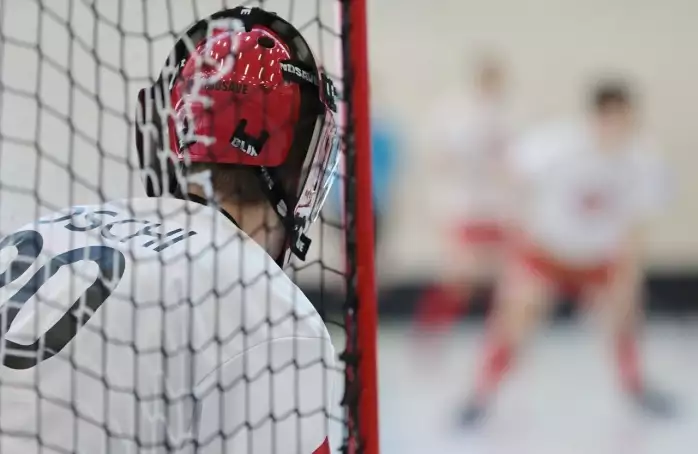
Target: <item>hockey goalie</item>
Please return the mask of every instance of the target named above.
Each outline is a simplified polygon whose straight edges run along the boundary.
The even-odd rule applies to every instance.
[[[335,91],[298,30],[282,18],[261,9],[240,7],[221,11],[193,25],[175,44],[156,83],[139,94],[135,138],[148,197],[119,200],[97,206],[77,206],[43,217],[0,241],[0,290],[2,294],[2,341],[0,377],[0,450],[1,454],[66,453],[329,453],[327,421],[333,390],[329,372],[336,358],[326,327],[313,306],[281,269],[293,253],[303,259],[310,243],[306,232],[319,213],[334,177],[339,151],[335,112]]]

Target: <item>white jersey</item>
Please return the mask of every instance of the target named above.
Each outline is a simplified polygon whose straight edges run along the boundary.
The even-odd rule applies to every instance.
[[[506,202],[502,176],[502,168],[508,139],[509,129],[502,106],[482,100],[478,101],[461,96],[457,96],[437,106],[430,116],[425,143],[437,161],[446,162],[450,172],[446,175],[440,175],[435,191],[436,199],[448,205],[445,209],[452,212],[456,212],[465,220],[487,220],[500,218]],[[442,194],[451,194],[447,198]]]
[[[69,212],[50,215],[10,235],[0,243],[0,294],[5,313],[0,372],[0,450],[1,454],[107,453],[312,453],[325,444],[331,392],[329,373],[336,357],[325,325],[311,303],[257,243],[240,231],[223,213],[192,201],[147,198],[72,208]]]
[[[583,122],[577,123],[570,122],[547,126],[525,138],[512,150],[511,157],[514,172],[526,185],[519,226],[530,240],[557,258],[580,265],[596,264],[613,258],[633,228],[658,209],[666,198],[666,180],[662,161],[638,138],[629,141],[624,147],[614,150],[601,151],[596,144],[590,127]]]

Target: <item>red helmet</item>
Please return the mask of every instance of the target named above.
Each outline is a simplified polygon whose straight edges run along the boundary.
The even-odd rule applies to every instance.
[[[310,241],[304,234],[320,212],[335,176],[339,155],[339,140],[334,116],[336,111],[335,90],[331,81],[318,67],[307,43],[292,25],[275,15],[256,8],[239,7],[219,12],[195,24],[176,44],[155,85],[141,92],[137,134],[137,146],[148,195],[155,196],[165,193],[181,196],[186,183],[186,172],[181,171],[191,162],[198,162],[247,166],[258,173],[260,182],[274,208],[286,227],[291,250],[303,259]],[[167,130],[167,140],[159,140],[161,150],[148,145],[143,133]],[[288,172],[284,173],[286,184],[282,185],[281,168],[293,168],[290,189],[288,182]]]

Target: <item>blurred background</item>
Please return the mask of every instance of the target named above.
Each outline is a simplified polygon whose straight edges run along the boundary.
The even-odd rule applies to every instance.
[[[515,135],[552,119],[580,114],[587,105],[589,91],[599,77],[610,75],[628,79],[638,93],[643,124],[671,169],[675,195],[660,217],[652,220],[646,257],[653,288],[662,293],[676,289],[673,306],[681,302],[689,308],[698,304],[698,287],[690,284],[698,270],[698,214],[693,204],[698,191],[698,181],[693,178],[698,137],[694,122],[698,115],[698,90],[692,85],[698,76],[698,55],[691,50],[698,34],[693,25],[698,5],[688,0],[671,0],[665,3],[589,0],[528,0],[514,5],[507,1],[444,0],[435,6],[427,2],[396,2],[390,0],[369,2],[369,36],[374,124],[374,193],[384,234],[377,244],[379,282],[385,291],[429,283],[443,272],[445,251],[452,246],[448,236],[435,234],[457,220],[463,207],[449,201],[463,197],[457,193],[440,193],[433,188],[446,178],[463,179],[463,175],[442,175],[434,164],[447,151],[423,142],[428,119],[439,102],[453,94],[468,93],[480,55],[490,54],[500,61],[507,78],[507,110]],[[404,310],[408,304],[385,303],[385,309]]]
[[[698,442],[698,213],[696,209],[698,152],[698,26],[698,3],[694,0],[445,0],[368,0],[372,125],[373,184],[377,234],[376,251],[380,319],[379,348],[381,433],[383,453],[476,453],[557,454],[694,453]],[[649,137],[665,173],[666,197],[648,222],[640,260],[649,319],[640,341],[644,370],[676,403],[677,417],[657,420],[635,410],[620,393],[604,318],[584,311],[571,298],[561,298],[550,323],[541,323],[503,384],[484,424],[467,425],[462,418],[481,367],[486,332],[484,320],[503,266],[473,252],[472,237],[491,239],[502,233],[491,224],[509,225],[490,177],[497,173],[481,150],[507,155],[525,136],[551,122],[587,116],[594,87],[605,79],[622,80],[631,91],[636,134]],[[222,1],[108,0],[0,0],[2,39],[0,101],[0,225],[3,235],[45,212],[71,204],[142,195],[130,142],[135,94],[159,70],[175,30],[183,30],[196,17],[219,8]],[[297,277],[310,299],[328,313],[340,311],[342,298],[341,196],[339,188],[330,198],[314,234],[321,239]],[[336,44],[313,20],[336,26],[336,3],[329,0],[268,0],[264,5],[297,23],[308,23],[308,38],[332,74],[340,74]],[[489,222],[471,231],[467,222],[483,218]]]
[[[698,442],[698,352],[698,234],[696,161],[698,104],[698,53],[693,51],[698,38],[698,3],[690,1],[574,0],[443,0],[439,2],[369,0],[369,20],[373,123],[374,201],[377,219],[376,257],[379,288],[382,446],[385,452],[512,453],[691,453]],[[486,333],[484,318],[491,305],[496,272],[466,298],[455,309],[433,294],[445,280],[467,280],[468,243],[454,233],[467,216],[468,192],[478,178],[468,171],[470,138],[467,133],[449,143],[440,127],[467,128],[479,97],[476,78],[490,62],[502,77],[501,117],[511,144],[549,122],[585,116],[594,87],[607,78],[626,81],[633,91],[640,134],[650,138],[667,171],[670,196],[648,221],[641,262],[649,321],[640,342],[644,367],[650,379],[673,395],[683,415],[669,422],[644,418],[633,411],[618,391],[615,360],[602,315],[589,314],[568,298],[562,298],[551,323],[543,323],[503,384],[488,422],[476,429],[460,426],[459,413],[480,372]],[[419,334],[420,319],[440,320],[441,334],[425,341]],[[322,260],[332,264],[331,247]],[[331,219],[336,213],[331,205],[325,212]],[[311,281],[305,287],[313,294]]]

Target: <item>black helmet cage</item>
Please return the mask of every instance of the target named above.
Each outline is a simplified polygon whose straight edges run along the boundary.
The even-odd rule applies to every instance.
[[[333,83],[318,66],[308,44],[299,31],[291,24],[277,15],[255,7],[237,7],[220,11],[195,23],[176,43],[156,81],[152,86],[140,91],[136,116],[136,144],[141,172],[147,195],[151,198],[167,194],[180,198],[186,198],[187,172],[190,162],[186,152],[182,162],[169,150],[168,121],[159,114],[171,110],[169,94],[189,56],[200,42],[207,37],[214,28],[229,27],[249,31],[256,26],[262,26],[274,32],[289,48],[291,56],[290,66],[318,75],[317,81],[299,77],[295,71],[282,68],[284,80],[298,84],[301,91],[301,103],[300,112],[312,112],[322,116],[328,107],[336,113],[336,91]],[[281,220],[286,232],[287,244],[293,254],[304,260],[311,240],[303,233],[308,220],[294,217],[294,208],[298,200],[298,194],[291,196],[282,184],[277,169],[260,166],[249,169],[258,173],[260,183],[271,205]],[[312,138],[314,126],[303,125],[302,117],[296,127],[291,153],[294,149],[308,150]],[[212,188],[203,187],[209,202],[215,202]],[[284,262],[285,252],[277,261]],[[299,181],[299,187],[303,187],[305,181]]]

